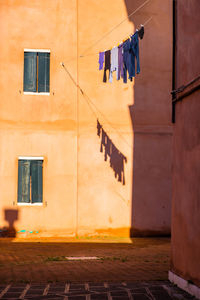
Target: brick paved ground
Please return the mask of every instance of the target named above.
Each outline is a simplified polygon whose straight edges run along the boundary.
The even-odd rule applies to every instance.
[[[124,239],[108,240],[90,240],[86,243],[84,239],[79,242],[66,242],[66,239],[61,242],[46,242],[50,240],[44,240],[44,242],[19,242],[11,242],[0,239],[0,283],[19,282],[44,282],[69,281],[73,282],[90,281],[109,281],[138,280],[166,280],[169,268],[170,240],[165,238],[151,239],[137,238],[132,241]],[[66,261],[65,256],[96,256],[102,258],[97,261]]]
[[[131,241],[130,239],[110,239],[70,240],[62,239],[54,240],[50,239],[30,240],[15,240],[12,242],[6,239],[0,239],[0,298],[5,299],[66,299],[64,300],[77,299],[110,299],[132,299],[136,300],[149,299],[155,300],[176,299],[191,299],[191,297],[179,290],[174,288],[167,280],[169,265],[170,239],[164,238],[136,238]],[[66,256],[96,256],[100,259],[96,261],[92,260],[88,261],[72,261],[66,260]]]
[[[66,283],[32,284],[24,284],[0,285],[0,299],[52,299],[75,300],[145,300],[170,300],[175,299],[180,300],[189,299],[193,299],[193,297],[182,291],[166,281],[160,282],[134,282],[106,283],[108,282],[100,283],[90,283],[74,284]]]

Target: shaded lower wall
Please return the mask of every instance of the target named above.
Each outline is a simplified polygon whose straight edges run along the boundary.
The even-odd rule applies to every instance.
[[[198,91],[176,104],[176,122],[174,126],[173,147],[174,152],[173,157],[173,186],[172,209],[172,240],[171,271],[179,276],[200,287],[200,214],[200,131],[199,114],[200,108],[199,93]]]
[[[171,232],[170,224],[171,220],[171,202],[169,198],[171,197],[171,156],[172,134],[171,127],[154,126],[154,129],[141,126],[134,126],[134,146],[133,157],[134,161],[133,166],[133,179],[132,202],[132,219],[131,236],[169,236]]]
[[[139,28],[141,24],[145,24],[144,29],[144,38],[140,42],[140,63],[141,71],[139,75],[135,77],[133,91],[133,96],[132,103],[129,107],[130,117],[132,122],[133,136],[133,159],[131,213],[131,236],[149,236],[170,235],[171,229],[171,170],[172,148],[171,104],[171,101],[169,96],[171,91],[172,74],[172,1],[167,0],[163,1],[156,0],[147,2],[140,0],[124,0],[129,18],[130,23],[134,24],[135,28]],[[137,13],[132,13],[141,7]]]

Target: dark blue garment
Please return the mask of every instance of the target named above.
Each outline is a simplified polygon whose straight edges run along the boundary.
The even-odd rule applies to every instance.
[[[140,69],[139,52],[139,45],[138,32],[136,32],[131,38],[131,43],[130,41],[131,47],[130,45],[131,51],[131,62],[129,70],[130,70],[129,76],[131,77],[135,77],[135,59],[137,63],[137,67],[136,72],[138,74],[140,73]]]
[[[133,79],[131,78],[130,78],[131,62],[131,42],[129,38],[128,40],[126,40],[123,44],[123,61],[124,65],[123,69],[124,71],[123,78],[123,82],[126,83],[127,83],[127,70],[129,74],[129,79]]]

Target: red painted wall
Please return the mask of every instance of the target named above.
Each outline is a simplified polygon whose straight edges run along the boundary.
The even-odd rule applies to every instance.
[[[187,280],[193,281],[196,285],[200,286],[200,192],[200,100],[200,92],[198,90],[182,100],[176,103],[175,110],[175,118],[173,144],[173,186],[172,209],[172,244],[171,271]],[[188,0],[177,1],[177,40],[176,83],[176,88],[185,85],[200,75],[200,61],[199,57],[200,41],[199,25],[200,15],[200,4],[199,0],[189,1]],[[200,85],[199,79],[192,87]]]

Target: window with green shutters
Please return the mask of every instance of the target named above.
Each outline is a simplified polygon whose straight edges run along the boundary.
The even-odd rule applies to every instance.
[[[24,92],[43,93],[49,93],[50,89],[50,53],[48,52],[37,52],[25,51],[24,54],[24,86],[23,88]]]
[[[43,199],[43,160],[37,160],[19,159],[18,162],[18,203],[42,203]]]

